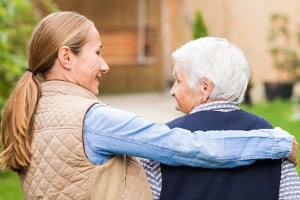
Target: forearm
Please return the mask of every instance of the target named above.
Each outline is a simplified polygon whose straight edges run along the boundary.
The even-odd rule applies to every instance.
[[[201,131],[193,133],[182,129],[170,129],[163,124],[150,122],[134,114],[118,110],[103,106],[98,106],[96,110],[87,114],[86,120],[88,121],[89,126],[85,128],[85,132],[89,132],[85,136],[96,151],[101,155],[126,154],[134,156],[148,158],[169,165],[183,165],[207,167],[213,168],[230,167],[251,164],[255,159],[270,158],[272,159],[285,157],[290,153],[292,140],[290,136],[283,131],[279,130],[249,131],[215,131],[203,132]]]
[[[300,199],[300,181],[298,173],[296,169],[292,163],[286,160],[284,160],[281,167],[281,178],[280,182],[279,199]]]
[[[190,154],[191,159],[188,161],[190,166],[199,166],[199,160],[203,159],[200,167],[217,168],[228,168],[243,165],[247,165],[252,163],[258,159],[279,159],[287,156],[291,153],[292,137],[283,132],[277,131],[273,129],[264,129],[266,130],[240,131],[214,131],[202,132],[194,136],[195,144],[200,144],[198,150]],[[169,160],[178,160],[177,156],[182,156],[178,151],[178,154],[173,154],[173,157]],[[180,163],[168,163],[168,165],[180,165]],[[179,142],[176,146],[181,149]]]

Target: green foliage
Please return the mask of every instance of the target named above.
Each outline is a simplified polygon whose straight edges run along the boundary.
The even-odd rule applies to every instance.
[[[30,0],[0,0],[0,69],[0,111],[3,107],[10,94],[10,91],[13,85],[18,79],[25,71],[27,67],[27,61],[26,56],[27,44],[30,38],[32,32],[35,26],[40,19],[39,15],[39,11]],[[50,0],[41,0],[36,2],[43,4],[41,6],[46,12],[50,12],[58,10],[57,6]]]
[[[202,13],[199,11],[196,12],[195,21],[193,27],[193,38],[196,39],[200,37],[203,37],[208,36],[208,30],[204,21],[203,16],[202,18]]]
[[[34,13],[34,9],[32,4],[27,0],[0,0],[0,53],[0,92],[0,108],[1,110],[8,97],[10,93],[9,91],[13,84],[17,79],[24,71],[26,67],[26,45],[30,37],[33,28],[37,21],[37,17]]]

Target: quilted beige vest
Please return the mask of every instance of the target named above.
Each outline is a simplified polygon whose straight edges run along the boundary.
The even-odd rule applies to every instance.
[[[96,103],[100,103],[94,95],[88,91],[74,84],[61,81],[49,81],[42,84],[42,96],[37,107],[34,124],[34,138],[32,144],[32,159],[28,171],[24,174],[19,175],[25,199],[76,200],[115,200],[124,199],[128,200],[143,199],[148,200],[152,199],[152,194],[144,171],[139,162],[139,160],[133,157],[122,155],[115,155],[109,161],[102,165],[94,165],[87,157],[84,150],[82,134],[84,117],[87,110],[90,106]]]

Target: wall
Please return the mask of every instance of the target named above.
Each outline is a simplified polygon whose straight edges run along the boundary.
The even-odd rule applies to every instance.
[[[147,4],[146,19],[147,25],[154,28],[157,34],[155,52],[156,56],[156,60],[142,65],[137,63],[117,64],[108,60],[111,69],[109,73],[103,76],[102,85],[102,90],[112,91],[116,90],[120,91],[137,90],[161,90],[165,88],[166,84],[165,78],[172,82],[172,77],[171,73],[172,69],[171,53],[192,38],[192,26],[196,11],[201,10],[211,36],[224,37],[241,48],[248,59],[252,74],[251,80],[253,84],[259,84],[267,81],[274,82],[279,79],[280,74],[274,69],[271,57],[268,51],[268,44],[267,40],[269,27],[269,15],[274,12],[285,13],[289,16],[292,29],[296,31],[299,28],[300,20],[297,16],[300,9],[300,2],[297,0],[290,0],[286,1],[280,0],[254,0],[250,1],[230,0],[145,0]],[[104,30],[112,27],[129,26],[135,26],[138,20],[137,13],[139,0],[104,0],[94,1],[88,0],[83,2],[80,0],[53,0],[59,5],[62,10],[74,10],[82,13],[93,20],[98,27],[103,37],[104,48],[108,40],[105,39]],[[133,42],[131,46],[136,46]],[[104,59],[105,57],[105,47],[104,49]],[[294,41],[295,45],[298,43]]]
[[[191,39],[190,25],[186,19],[189,18],[194,18],[194,13],[199,9],[202,13],[211,35],[218,37],[224,37],[228,39],[233,43],[239,46],[243,51],[248,59],[252,74],[252,83],[261,83],[267,81],[273,82],[279,79],[280,74],[273,68],[271,56],[268,51],[268,45],[267,41],[269,24],[269,17],[272,12],[285,13],[290,18],[290,22],[292,30],[297,30],[300,19],[298,16],[300,9],[300,2],[297,0],[290,0],[286,1],[280,0],[253,0],[249,1],[233,0],[172,0],[171,5],[174,9],[174,13],[172,23],[174,23],[173,28],[181,39],[177,39],[174,35],[171,49],[174,50],[179,46],[178,41],[184,43]],[[180,12],[179,7],[184,7],[190,17],[184,17]],[[183,35],[182,30],[187,33]]]
[[[110,67],[110,71],[102,76],[100,84],[100,93],[128,92],[133,91],[163,90],[166,84],[164,77],[161,45],[161,23],[160,0],[145,0],[145,22],[147,29],[147,35],[145,49],[150,55],[144,62],[140,62],[136,59],[131,59],[138,54],[138,32],[138,11],[139,9],[138,4],[141,0],[100,0],[96,1],[88,0],[84,1],[78,0],[54,0],[59,6],[60,10],[76,11],[86,16],[94,22],[99,31],[103,46],[103,57],[107,62]],[[119,52],[118,51],[122,53],[115,57],[111,55]]]

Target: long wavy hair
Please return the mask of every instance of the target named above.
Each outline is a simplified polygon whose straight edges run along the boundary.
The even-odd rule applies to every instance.
[[[36,76],[36,74],[43,78],[51,68],[58,55],[58,51],[61,46],[68,46],[74,54],[78,54],[86,41],[86,31],[94,24],[85,17],[77,13],[71,12],[57,12],[49,15],[42,19],[33,32],[28,48],[28,67],[30,71],[25,72],[24,74],[16,84],[14,89],[4,108],[2,117],[1,130],[1,139],[3,146],[3,150],[0,154],[0,164],[1,168],[10,169],[19,173],[24,172],[28,169],[31,161],[31,143],[33,138],[34,124],[34,116],[37,105],[41,96],[41,92],[39,80]]]

